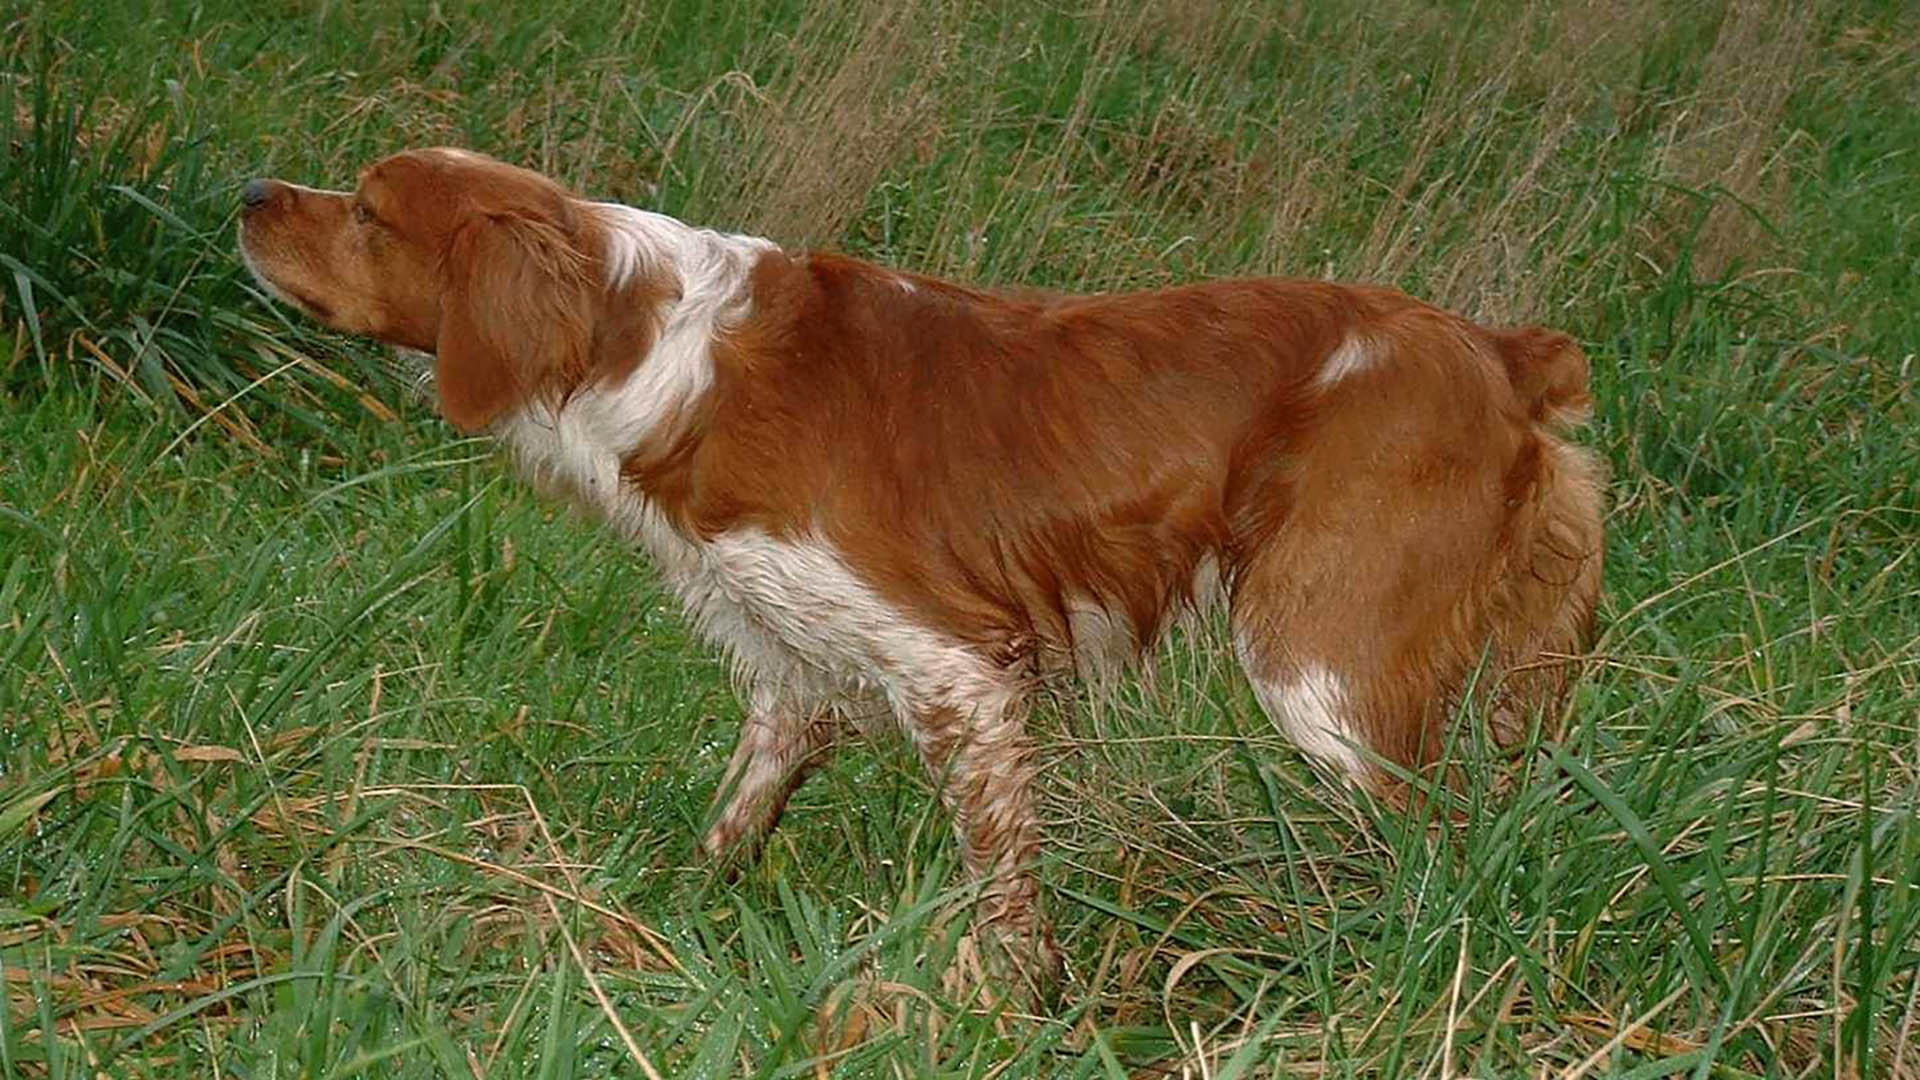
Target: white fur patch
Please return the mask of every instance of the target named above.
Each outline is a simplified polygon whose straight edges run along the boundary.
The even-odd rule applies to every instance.
[[[503,421],[497,430],[525,472],[600,511],[614,528],[643,547],[702,635],[725,650],[741,687],[756,699],[772,694],[807,702],[864,706],[881,697],[902,715],[932,708],[1002,712],[1014,700],[1015,688],[1003,672],[971,649],[915,622],[883,599],[832,546],[817,538],[780,539],[758,531],[739,531],[699,543],[680,534],[644,493],[620,477],[621,461],[713,384],[711,340],[750,308],[748,276],[770,241],[695,229],[664,216],[613,204],[592,204],[610,230],[608,277],[616,286],[638,272],[672,272],[682,284],[650,353],[621,385],[576,392],[557,413],[536,404]]]
[[[1144,651],[1151,652],[1175,628],[1192,634],[1203,630],[1210,614],[1225,602],[1225,588],[1218,553],[1208,552],[1193,567],[1190,591],[1184,602],[1170,608],[1157,623],[1143,629],[1136,627],[1125,611],[1076,592],[1062,598],[1071,648],[1070,659],[1073,673],[1104,688]]]
[[[1322,387],[1329,386],[1375,367],[1380,359],[1378,347],[1364,338],[1349,334],[1327,358],[1316,378],[1316,383]]]
[[[1363,743],[1346,713],[1346,690],[1337,676],[1323,665],[1306,664],[1292,680],[1272,682],[1253,677],[1253,686],[1264,709],[1302,752],[1322,764],[1357,781],[1366,778],[1369,769],[1359,750]],[[1247,651],[1242,647],[1243,664]]]
[[[934,707],[999,713],[1011,702],[1015,689],[1001,670],[971,649],[911,620],[863,581],[830,545],[816,538],[778,539],[753,529],[724,534],[698,549],[699,570],[678,589],[701,631],[727,649],[747,670],[779,666],[779,659],[739,649],[743,619],[755,632],[777,641],[790,656],[830,683],[835,697],[868,697],[877,689],[900,715],[911,715]]]
[[[558,413],[537,402],[501,421],[495,433],[511,446],[517,461],[537,482],[557,487],[604,511],[630,537],[642,532],[644,516],[620,494],[619,464],[670,419],[705,393],[713,381],[711,346],[714,336],[751,308],[748,279],[756,259],[776,246],[769,241],[692,228],[670,218],[629,207],[602,203],[589,206],[609,228],[608,278],[616,287],[643,269],[674,274],[680,282],[681,296],[669,304],[650,352],[622,383],[610,389],[592,388],[574,395]]]
[[[617,287],[642,270],[664,270],[680,278],[685,292],[681,303],[734,299],[758,256],[777,247],[771,240],[692,226],[671,217],[618,203],[598,202],[586,204],[608,229],[608,284]]]
[[[1218,554],[1211,552],[1201,558],[1195,568],[1191,589],[1193,615],[1203,618],[1226,601],[1226,583],[1224,579]]]
[[[998,715],[1014,701],[1016,689],[1001,670],[967,647],[916,622],[883,599],[829,544],[817,539],[778,539],[756,530],[730,532],[703,543],[682,536],[643,492],[619,478],[618,459],[567,441],[595,428],[565,420],[590,394],[577,396],[553,428],[518,427],[519,434],[551,432],[552,461],[543,472],[552,481],[555,470],[576,470],[566,478],[574,495],[591,499],[614,528],[644,548],[668,588],[679,598],[699,634],[725,651],[738,687],[755,699],[772,693],[800,705],[834,706],[856,715],[882,699],[901,717],[940,707]]]
[[[1119,674],[1138,647],[1137,635],[1129,619],[1122,613],[1086,598],[1069,596],[1064,603],[1072,649],[1073,672],[1102,685]]]
[[[302,312],[308,310],[303,305],[285,293],[260,269],[245,242],[245,225],[243,221],[240,228],[242,238],[239,247],[242,263],[255,283],[273,299]]]

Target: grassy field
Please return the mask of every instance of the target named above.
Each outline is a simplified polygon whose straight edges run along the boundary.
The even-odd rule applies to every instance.
[[[53,0],[0,13],[0,1077],[1263,1077],[1267,1076],[1920,1077],[1920,44],[1910,3],[1620,0],[1473,4],[1091,0],[1065,6],[940,0],[727,3]],[[694,842],[740,717],[715,657],[695,644],[639,559],[514,484],[484,442],[458,440],[380,356],[263,304],[232,254],[236,186],[260,173],[343,187],[370,157],[420,142],[464,143],[664,212],[985,283],[1116,289],[1243,271],[1386,280],[1492,320],[1545,320],[1588,343],[1600,415],[1585,436],[1614,467],[1605,626],[1561,741],[1543,745],[1517,779],[1474,769],[1457,824],[1405,817],[1317,785],[1208,636],[1178,642],[1154,681],[1044,709],[1049,900],[1074,977],[1050,1015],[1026,1016],[983,998],[949,831],[912,756],[887,741],[842,758],[803,791],[760,865],[730,883],[699,864]]]

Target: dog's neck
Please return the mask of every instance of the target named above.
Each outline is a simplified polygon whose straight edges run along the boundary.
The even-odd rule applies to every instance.
[[[635,499],[645,497],[622,479],[622,464],[636,449],[672,436],[674,425],[683,423],[714,383],[714,342],[753,310],[752,274],[759,259],[778,248],[772,241],[691,226],[668,216],[614,203],[588,203],[585,207],[604,228],[602,262],[609,292],[618,295],[640,277],[654,278],[663,287],[646,291],[661,296],[649,347],[624,377],[583,385],[556,402],[533,400],[501,419],[492,430],[508,446],[520,468],[541,488],[567,496],[600,512],[625,534],[639,532]]]

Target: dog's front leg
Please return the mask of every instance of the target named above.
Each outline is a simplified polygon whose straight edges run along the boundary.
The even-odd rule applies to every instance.
[[[775,825],[791,795],[830,752],[839,735],[840,720],[826,704],[774,691],[758,689],[749,694],[748,714],[715,802],[717,813],[702,843],[711,858],[738,862],[755,857],[768,831]]]

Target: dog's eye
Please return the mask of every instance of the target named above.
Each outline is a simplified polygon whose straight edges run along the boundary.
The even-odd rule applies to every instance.
[[[353,207],[354,218],[359,223],[364,224],[371,223],[375,218],[370,208],[366,204],[356,202]]]

